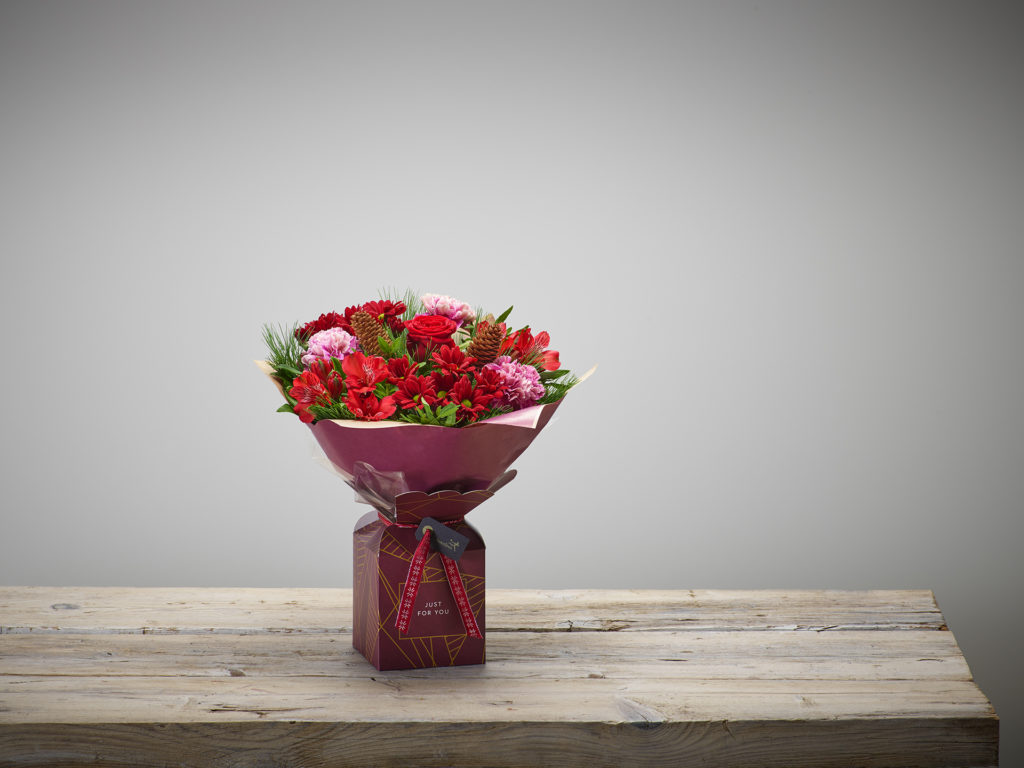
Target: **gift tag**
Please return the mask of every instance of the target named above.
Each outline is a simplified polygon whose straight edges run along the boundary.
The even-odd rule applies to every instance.
[[[426,528],[431,528],[432,534],[431,547],[455,561],[459,560],[465,551],[470,539],[466,536],[428,516],[422,520],[416,532],[417,541],[421,539]]]

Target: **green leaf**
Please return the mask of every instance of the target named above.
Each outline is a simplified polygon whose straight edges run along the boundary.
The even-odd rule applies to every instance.
[[[540,371],[540,380],[546,382],[555,380],[570,372],[568,369],[558,369],[560,370],[548,371]]]
[[[295,412],[293,406],[289,403],[285,403],[278,408],[275,412],[284,413],[290,413],[294,414]]]
[[[283,374],[288,378],[289,382],[298,377],[302,374],[303,371],[289,364],[282,364],[284,363],[276,365],[275,369],[278,374]]]
[[[287,326],[274,326],[267,324],[263,326],[263,338],[269,352],[267,360],[273,368],[278,369],[285,365],[295,367],[301,365],[300,358],[303,350],[299,342],[294,335],[297,325]]]
[[[495,322],[498,323],[504,322],[512,312],[514,305],[507,309],[497,318]]]

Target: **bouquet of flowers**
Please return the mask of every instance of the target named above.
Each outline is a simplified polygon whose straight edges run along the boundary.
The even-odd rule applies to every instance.
[[[511,307],[499,316],[483,315],[458,299],[429,293],[417,300],[410,294],[403,300],[375,300],[347,308],[343,313],[331,312],[290,330],[267,326],[264,330],[272,376],[280,383],[287,402],[278,410],[296,413],[305,424],[324,419],[376,421],[385,420],[450,427],[460,427],[534,405],[558,402],[578,380],[568,371],[559,368],[559,352],[548,349],[549,333],[533,334],[528,325],[511,332],[506,323]]]
[[[315,320],[289,328],[265,326],[264,337],[270,354],[260,367],[275,381],[286,402],[277,410],[296,414],[308,425],[335,470],[374,511],[360,518],[354,533],[353,643],[379,670],[484,662],[484,545],[481,536],[463,517],[516,476],[509,467],[550,419],[566,392],[580,380],[561,366],[546,331],[534,334],[528,325],[512,330],[507,322],[512,308],[495,317],[447,295],[407,293],[402,299],[382,298],[321,315]]]

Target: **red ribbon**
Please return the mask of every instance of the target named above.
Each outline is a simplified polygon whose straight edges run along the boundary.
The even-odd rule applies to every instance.
[[[427,526],[413,555],[399,604],[396,626],[400,634],[407,635],[416,597],[421,583],[426,562],[429,556],[432,529]],[[479,639],[483,638],[469,601],[457,562],[443,553],[439,552],[449,585],[468,637]],[[380,519],[387,525],[397,525],[403,528],[418,528],[418,526],[395,523],[380,515]]]

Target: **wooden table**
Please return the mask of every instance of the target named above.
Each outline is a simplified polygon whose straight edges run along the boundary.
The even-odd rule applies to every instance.
[[[384,673],[374,670],[350,647],[351,591],[339,589],[0,588],[0,765],[23,766],[559,766],[919,766],[996,766],[999,725],[929,591],[487,591],[487,665]]]

